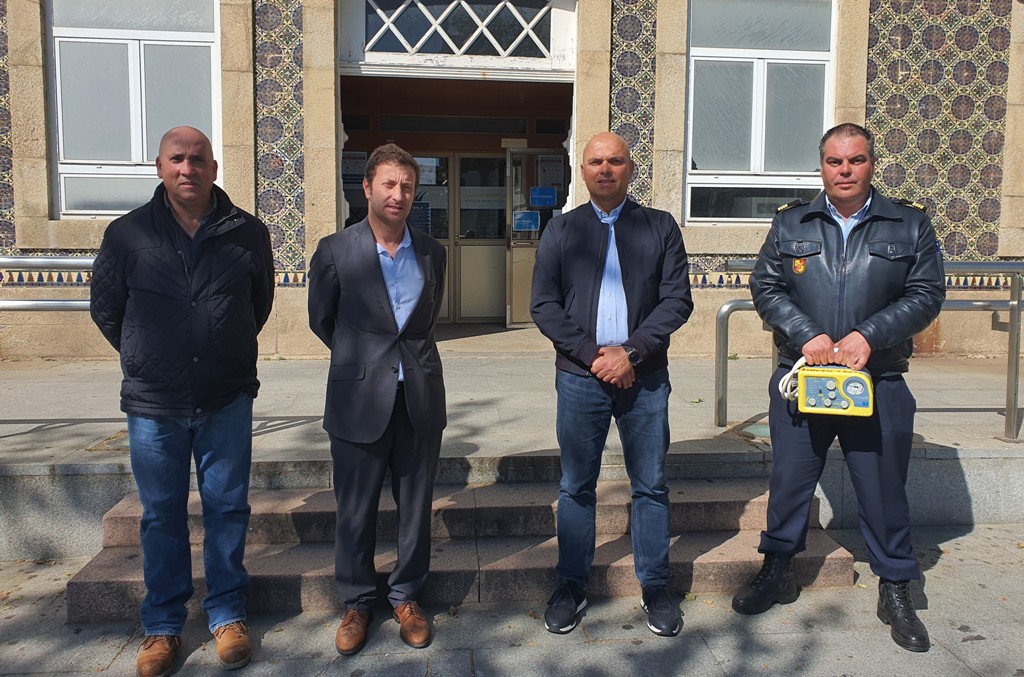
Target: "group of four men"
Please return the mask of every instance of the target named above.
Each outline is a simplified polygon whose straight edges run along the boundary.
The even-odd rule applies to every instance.
[[[122,358],[121,404],[128,417],[131,462],[144,512],[140,528],[147,593],[141,611],[144,639],[136,660],[139,676],[167,675],[173,665],[193,588],[186,512],[192,459],[203,508],[206,595],[203,604],[223,669],[243,667],[251,658],[245,607],[248,580],[243,558],[249,514],[252,402],[258,390],[256,336],[270,315],[274,291],[274,265],[267,227],[234,205],[215,183],[217,168],[207,136],[184,126],[164,135],[156,164],[161,183],[151,202],[112,222],[105,235],[92,276],[92,318]],[[914,336],[936,317],[944,297],[941,258],[929,218],[913,205],[888,199],[870,186],[876,160],[872,135],[860,126],[845,123],[828,131],[819,145],[824,192],[810,203],[797,201],[779,208],[749,283],[758,312],[773,331],[781,360],[769,390],[774,459],[761,571],[732,601],[737,613],[758,613],[798,597],[792,558],[803,550],[813,493],[831,443],[838,437],[850,468],[873,572],[880,577],[878,615],[904,649],[927,651],[930,641],[910,599],[908,583],[921,575],[911,546],[905,488],[916,405],[903,379]],[[635,169],[625,140],[604,132],[587,143],[580,168],[591,201],[550,220],[539,242],[533,280],[531,316],[556,349],[557,435],[563,470],[557,500],[558,582],[543,618],[548,631],[567,634],[577,626],[587,606],[586,590],[595,547],[596,487],[610,422],[615,417],[631,488],[631,539],[642,605],[653,633],[671,637],[681,632],[682,618],[669,589],[670,506],[664,468],[668,445],[668,340],[693,312],[687,257],[679,225],[665,212],[640,206],[626,196]],[[389,143],[370,154],[363,179],[368,218],[321,240],[309,265],[309,327],[331,350],[324,421],[330,440],[336,503],[335,578],[344,615],[336,634],[336,650],[350,656],[365,646],[377,590],[374,560],[376,513],[386,472],[399,510],[398,561],[388,580],[388,598],[403,641],[419,649],[432,641],[432,625],[418,603],[429,572],[432,493],[446,415],[442,366],[433,334],[444,294],[445,248],[407,224],[420,171],[413,156]],[[801,356],[811,365],[842,365],[871,372],[877,413],[864,419],[802,414],[778,392],[777,383]]]

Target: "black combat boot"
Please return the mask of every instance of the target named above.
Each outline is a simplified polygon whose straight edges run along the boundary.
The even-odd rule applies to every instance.
[[[793,577],[792,570],[793,555],[769,552],[765,553],[762,568],[748,586],[734,596],[732,606],[735,611],[744,614],[759,614],[765,612],[775,603],[786,604],[794,602],[799,594],[799,589]]]
[[[924,625],[917,615],[910,597],[909,581],[894,581],[880,578],[877,615],[880,620],[891,628],[891,636],[895,643],[907,650],[917,652],[925,652],[929,650],[930,644],[928,633]]]

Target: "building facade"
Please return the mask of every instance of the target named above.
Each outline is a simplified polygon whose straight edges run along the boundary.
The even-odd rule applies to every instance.
[[[450,263],[444,322],[526,322],[533,248],[547,218],[586,199],[577,171],[584,142],[596,132],[612,129],[628,139],[638,167],[631,192],[638,201],[672,212],[682,225],[691,261],[697,309],[683,353],[711,355],[715,312],[727,299],[746,296],[745,275],[726,272],[726,260],[756,255],[777,205],[818,192],[816,140],[831,125],[852,120],[875,131],[880,159],[875,185],[889,194],[923,203],[933,216],[945,257],[958,262],[1024,258],[1024,2],[1009,0],[489,0],[485,2],[417,0],[0,0],[0,256],[90,255],[112,217],[148,199],[156,183],[153,161],[159,136],[173,124],[193,124],[210,135],[221,167],[220,182],[238,204],[262,217],[272,232],[279,289],[275,315],[261,337],[262,353],[294,356],[322,354],[305,321],[305,271],[318,239],[366,214],[359,180],[367,153],[382,142],[395,140],[420,160],[422,180],[410,222],[447,246]],[[0,355],[109,355],[84,313],[0,313]],[[998,354],[1006,345],[987,314],[944,317],[920,340],[919,350]],[[4,298],[85,298],[88,274],[1,270],[0,293]],[[1004,298],[1002,277],[949,277],[951,296]],[[770,340],[750,313],[736,321],[734,351],[767,355]]]

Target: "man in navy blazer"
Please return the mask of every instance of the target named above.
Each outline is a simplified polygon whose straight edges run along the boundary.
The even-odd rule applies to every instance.
[[[616,419],[632,492],[631,529],[635,568],[650,629],[657,635],[676,636],[683,625],[679,612],[668,591],[669,501],[663,468],[669,442],[667,351],[671,334],[686,322],[693,309],[686,254],[679,226],[669,213],[640,206],[626,197],[634,168],[626,141],[617,135],[603,132],[590,140],[585,148],[581,174],[590,194],[590,202],[551,220],[540,240],[534,269],[531,314],[541,331],[553,342],[556,352],[557,431],[562,471],[557,507],[558,585],[545,614],[545,628],[554,633],[567,633],[576,627],[587,605],[585,591],[595,550],[596,486],[611,418]]]
[[[392,492],[399,509],[398,560],[389,578],[389,599],[404,642],[418,649],[430,644],[433,629],[416,601],[427,578],[430,558],[430,527],[432,496],[446,414],[442,367],[434,335],[444,291],[446,252],[436,240],[406,225],[419,177],[419,166],[411,155],[392,143],[377,148],[367,160],[363,185],[368,204],[367,218],[321,240],[310,263],[308,305],[310,329],[332,350],[323,426],[330,436],[337,515],[335,550],[336,587],[346,612],[336,634],[336,649],[343,655],[355,654],[364,646],[377,588],[374,560],[378,503],[386,471],[390,471]]]

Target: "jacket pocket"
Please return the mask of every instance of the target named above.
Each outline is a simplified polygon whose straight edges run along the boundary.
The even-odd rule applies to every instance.
[[[821,254],[823,245],[821,240],[808,240],[784,240],[779,243],[779,252],[781,256],[789,258],[803,258],[809,256]]]
[[[915,255],[915,250],[912,243],[897,241],[876,240],[878,241],[869,241],[868,246],[870,255],[881,257],[885,259],[894,261],[901,259],[913,258]]]
[[[363,380],[365,373],[365,365],[360,364],[358,365],[331,365],[329,372],[329,381],[348,381]]]

